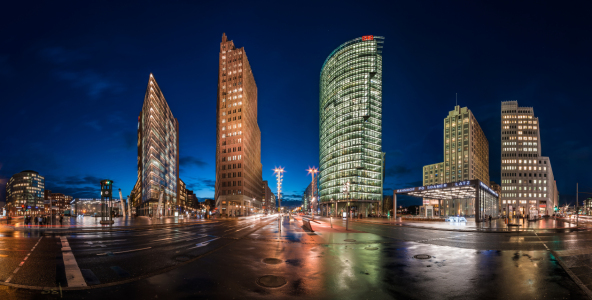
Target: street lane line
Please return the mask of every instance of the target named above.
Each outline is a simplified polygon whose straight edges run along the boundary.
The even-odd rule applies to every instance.
[[[66,237],[62,236],[60,238],[62,246],[62,253],[68,286],[69,287],[81,287],[88,286],[82,274],[74,256],[69,245],[69,243]]]
[[[191,249],[207,246],[209,243],[210,242],[221,238],[218,237],[207,241],[202,242],[202,243],[197,244],[195,245],[197,246],[193,247],[187,249]]]
[[[21,268],[29,256],[35,248],[39,243],[43,237],[40,237],[36,244],[35,245],[31,250],[25,257],[21,262],[18,267],[14,270],[13,274],[7,278],[6,283],[10,283],[14,275],[15,274],[20,270],[20,266]]]
[[[129,250],[117,252],[112,252],[112,254],[128,253],[129,252],[139,251],[149,249],[153,248],[151,247],[147,247],[145,248],[136,249],[132,250]],[[106,253],[101,253],[97,254],[99,256],[103,256],[108,254]]]

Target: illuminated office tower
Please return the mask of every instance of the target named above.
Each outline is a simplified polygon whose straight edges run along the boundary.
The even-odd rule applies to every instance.
[[[160,195],[164,190],[163,203],[160,214],[165,216],[172,215],[180,204],[178,196],[179,192],[179,132],[178,121],[174,117],[162,92],[153,75],[151,73],[146,91],[143,106],[138,121],[137,144],[138,148],[137,163],[137,182],[132,193],[132,201],[135,207],[137,215],[157,215],[157,207]]]
[[[257,120],[257,88],[252,70],[246,55],[244,48],[236,48],[233,42],[224,33],[220,44],[217,105],[216,174],[215,193],[216,205],[221,215],[236,216],[242,216],[261,211],[263,198],[265,194],[262,178],[261,150],[261,135]]]
[[[45,179],[38,172],[30,170],[25,170],[12,176],[8,181],[6,185],[6,202],[7,212],[12,215],[33,215],[44,212],[44,185]]]
[[[373,36],[364,36],[349,41],[341,45],[330,54],[322,66],[320,77],[320,138],[319,160],[320,164],[319,186],[320,198],[319,207],[323,214],[329,213],[333,214],[349,210],[365,215],[377,212],[383,197],[383,164],[384,154],[382,150],[382,54],[383,37]]]
[[[455,106],[454,110],[449,112],[449,115],[444,119],[443,128],[443,152],[444,162],[423,166],[423,185],[428,185],[470,180],[477,179],[488,185],[490,184],[489,175],[489,148],[488,141],[485,135],[471,110],[466,107]]]
[[[518,216],[523,215],[538,215],[553,214],[553,207],[558,204],[558,193],[549,158],[541,155],[540,124],[538,118],[534,116],[533,107],[519,107],[517,101],[504,101],[501,105],[501,160],[502,188],[501,199],[502,214]]]

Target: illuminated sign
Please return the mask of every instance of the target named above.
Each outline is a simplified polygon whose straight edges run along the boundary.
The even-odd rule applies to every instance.
[[[487,190],[492,194],[497,197],[499,197],[499,195],[489,187],[482,182],[480,182],[480,184],[483,188]]]
[[[458,182],[455,182],[455,186],[465,186],[470,185],[470,181],[462,181]]]
[[[395,192],[399,193],[404,192],[408,192],[415,191],[415,188],[408,188],[404,189],[399,189]]]
[[[425,187],[429,190],[432,189],[436,189],[443,188],[447,187],[447,184],[440,184],[436,185],[430,185]]]
[[[363,36],[362,39],[364,41],[369,41],[373,40],[374,36],[373,38],[373,35],[369,35],[367,36]]]

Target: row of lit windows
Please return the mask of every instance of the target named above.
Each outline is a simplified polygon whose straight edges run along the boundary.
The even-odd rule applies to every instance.
[[[231,161],[238,160],[242,159],[242,155],[236,155],[238,156],[234,156],[222,157],[222,161]]]
[[[531,115],[505,115],[501,117],[504,119],[531,119],[534,117]]]
[[[229,131],[231,129],[240,128],[242,127],[242,123],[239,123],[237,127],[237,124],[231,125],[228,126]],[[224,126],[223,125],[222,130],[226,130],[226,127]]]
[[[537,198],[537,193],[502,193],[502,196],[505,197],[511,197],[530,198]],[[546,198],[548,194],[544,193],[538,193],[538,197],[540,198],[541,197]]]

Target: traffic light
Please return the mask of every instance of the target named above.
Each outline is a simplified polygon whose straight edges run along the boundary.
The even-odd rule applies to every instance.
[[[554,210],[555,212],[559,211],[559,210],[558,206],[554,206]]]

